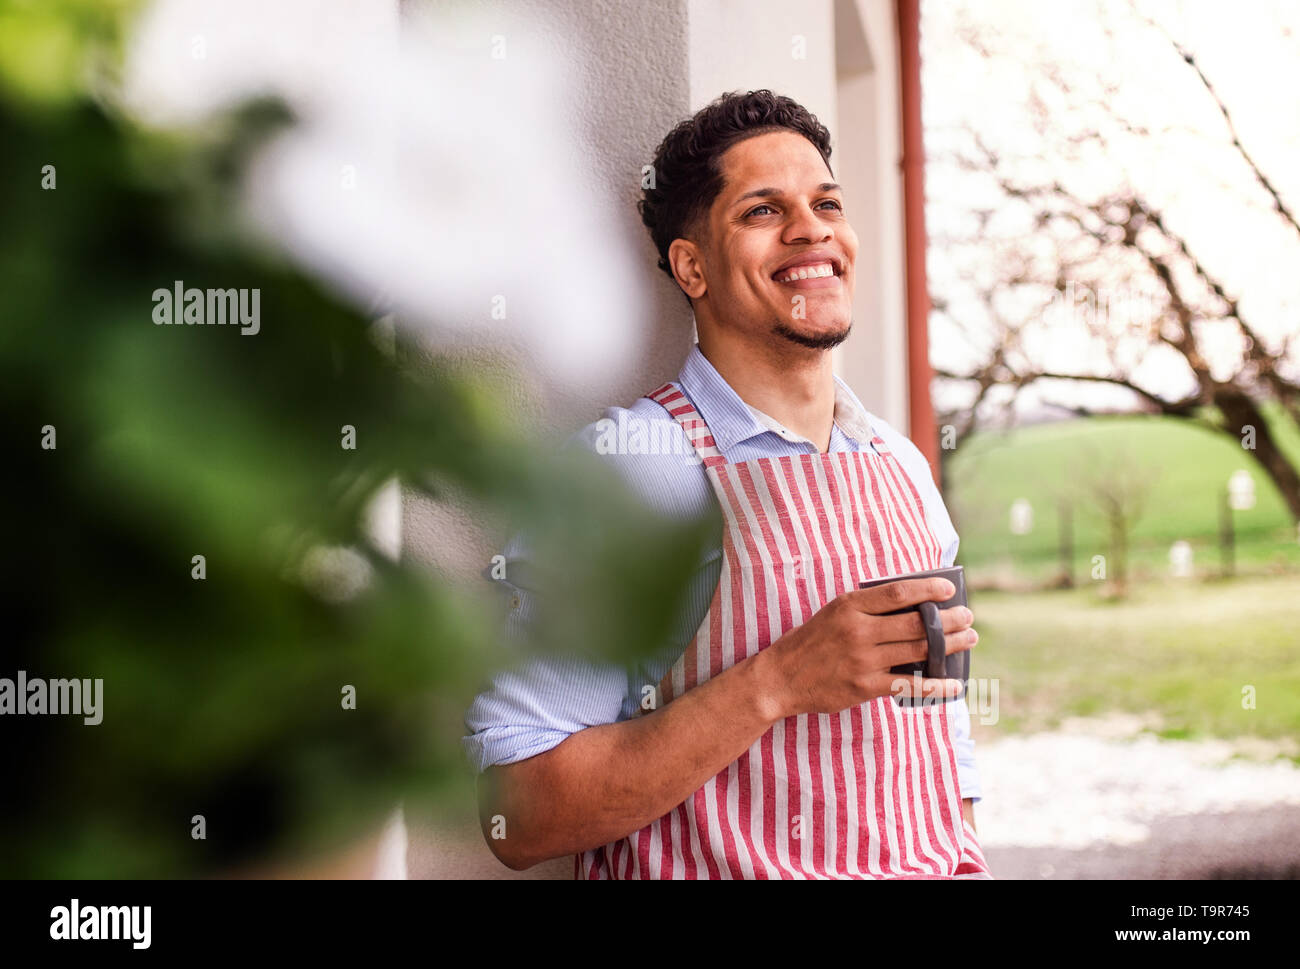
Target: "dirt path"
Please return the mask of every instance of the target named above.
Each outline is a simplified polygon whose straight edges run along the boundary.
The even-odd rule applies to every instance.
[[[1129,845],[1099,844],[1089,848],[1071,850],[1006,846],[987,848],[986,856],[992,871],[999,879],[1253,879],[1257,878],[1300,879],[1300,811],[1293,804],[1268,808],[1235,812],[1174,815],[1157,819],[1149,839]]]
[[[982,844],[995,875],[1002,878],[1300,878],[1300,768],[1279,754],[1294,753],[1294,743],[1164,740],[1150,733],[1152,718],[1114,717],[1067,720],[1058,731],[997,738],[996,730],[975,725],[976,755],[985,797],[976,810]]]

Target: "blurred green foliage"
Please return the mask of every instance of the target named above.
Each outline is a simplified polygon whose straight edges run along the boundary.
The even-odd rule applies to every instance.
[[[0,874],[13,877],[163,877],[217,874],[247,864],[311,857],[371,833],[400,798],[431,803],[465,765],[459,744],[465,708],[493,670],[511,661],[482,599],[407,562],[391,562],[367,541],[365,508],[389,479],[433,497],[458,496],[493,529],[527,521],[538,562],[553,562],[532,650],[569,650],[627,664],[663,645],[710,526],[663,521],[635,502],[594,455],[560,453],[529,436],[488,387],[397,339],[395,353],[378,346],[369,320],[243,231],[235,199],[250,154],[290,118],[275,104],[255,104],[186,136],[140,130],[92,88],[112,71],[124,4],[1,2],[0,7],[0,368],[8,548],[3,564],[8,644],[0,676],[103,678],[103,722],[91,727],[75,716],[4,716],[5,778]],[[261,332],[246,337],[233,326],[155,326],[151,293],[177,280],[189,287],[260,289]],[[369,564],[370,582],[341,600],[304,578],[303,563],[319,547],[350,547]],[[356,450],[341,447],[342,425],[356,427]],[[193,815],[206,818],[207,839],[191,839]],[[191,578],[192,556],[206,557],[206,579]],[[341,707],[343,685],[356,687],[356,710]],[[45,426],[55,428],[56,448],[41,447]],[[54,165],[56,188],[41,187],[47,165]]]

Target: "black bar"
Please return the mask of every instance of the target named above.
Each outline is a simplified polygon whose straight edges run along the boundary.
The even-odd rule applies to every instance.
[[[780,950],[822,960],[849,943],[862,954],[1023,953],[1139,952],[1177,957],[1191,948],[1228,958],[1264,943],[1271,949],[1293,940],[1293,884],[1281,881],[877,882],[838,884],[624,886],[530,881],[433,882],[63,882],[9,883],[0,921],[7,957],[23,953],[93,959],[292,955],[297,965],[310,956],[337,960],[352,952],[378,960],[419,956],[433,960],[498,957],[509,952],[578,958],[580,952],[636,952],[639,944],[661,954],[669,919],[727,956],[756,946],[760,953],[780,935]],[[75,898],[81,911],[99,906],[149,906],[150,946],[137,950],[131,940],[51,940],[52,911]],[[1178,933],[1244,931],[1250,938],[1194,940]],[[1118,932],[1155,932],[1152,939],[1117,938]],[[602,939],[621,946],[619,950],[589,948]]]

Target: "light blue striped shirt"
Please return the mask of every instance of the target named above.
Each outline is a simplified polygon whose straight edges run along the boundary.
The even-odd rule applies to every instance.
[[[675,634],[662,652],[633,669],[623,666],[602,667],[576,658],[531,659],[495,676],[489,689],[475,699],[464,720],[469,733],[461,741],[471,764],[479,773],[493,765],[513,763],[549,750],[580,729],[629,719],[638,713],[642,685],[657,684],[694,635],[707,612],[722,571],[721,521],[715,543],[703,558],[691,582],[688,606],[679,618]],[[682,458],[694,453],[682,429],[660,404],[642,397],[629,408],[609,407],[602,418],[573,435],[566,446],[583,447],[607,459],[641,499],[665,515],[700,517],[718,514],[717,500],[702,463]],[[817,451],[816,445],[746,404],[695,346],[691,351],[676,382],[707,423],[719,449],[729,463]],[[928,521],[943,551],[942,565],[953,565],[959,541],[923,454],[904,436],[864,408],[846,384],[836,376],[836,404],[830,451],[856,451],[869,447],[873,429],[901,463],[923,500]],[[497,583],[510,593],[504,633],[512,643],[522,641],[522,631],[536,611],[535,592],[514,576],[527,573],[528,552],[520,535],[514,536],[504,550],[506,579]],[[964,699],[951,703],[961,797],[981,799],[967,704]],[[627,453],[628,447],[610,452],[606,444],[622,429],[640,426],[649,441],[660,442],[654,453]]]

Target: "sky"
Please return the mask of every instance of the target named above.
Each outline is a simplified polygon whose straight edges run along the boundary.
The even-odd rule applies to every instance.
[[[931,291],[974,330],[970,339],[939,314],[930,324],[934,364],[963,372],[980,357],[970,346],[987,336],[979,307],[959,281],[965,273],[998,277],[997,237],[1027,233],[1014,206],[1001,205],[985,181],[963,172],[949,160],[974,130],[1005,159],[1005,172],[1026,183],[1058,179],[1085,198],[1131,184],[1158,209],[1211,271],[1218,275],[1267,342],[1300,329],[1300,236],[1271,209],[1271,201],[1232,146],[1228,129],[1214,102],[1162,31],[1192,51],[1227,106],[1244,145],[1295,212],[1300,204],[1300,4],[1247,0],[1229,5],[1200,0],[1061,0],[1049,3],[1020,0],[927,0],[922,5],[923,108],[927,154],[927,213]],[[1103,366],[1094,344],[1067,326],[1040,327],[1035,350],[1052,369],[1079,372]],[[1145,387],[1165,396],[1189,390],[1188,368],[1173,354],[1154,351],[1134,370]],[[1098,407],[1125,406],[1133,397],[1101,386],[1054,383],[1044,388],[1047,400]],[[1206,324],[1201,333],[1217,377],[1232,373],[1237,343],[1231,326]],[[1062,135],[1100,126],[1109,132],[1106,151],[1086,151],[1075,161],[1057,151]],[[962,248],[951,240],[973,238],[972,206],[997,209],[983,236]],[[1037,89],[1047,106],[1044,137],[1034,126],[1029,92]],[[1115,295],[1141,309],[1144,292],[1126,290],[1116,276]],[[1066,79],[1075,93],[1067,98],[1045,80],[1047,69]],[[950,387],[940,391],[940,408],[964,398]],[[1116,116],[1150,132],[1132,135],[1115,124]],[[1031,394],[1027,406],[1045,395]]]

